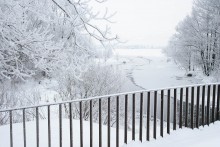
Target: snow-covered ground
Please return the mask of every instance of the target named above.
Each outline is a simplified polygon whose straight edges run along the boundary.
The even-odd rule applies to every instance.
[[[153,135],[152,131],[151,134],[150,142],[144,141],[143,143],[131,141],[131,130],[128,131],[128,145],[123,144],[124,134],[123,126],[119,132],[119,142],[121,147],[144,147],[148,146],[153,147],[205,147],[209,146],[212,147],[219,147],[220,143],[219,144],[220,132],[220,122],[215,122],[215,124],[211,124],[210,126],[200,127],[200,129],[194,129],[194,130],[186,128],[180,129],[171,132],[171,136],[166,134],[166,128],[164,128],[164,138],[159,137],[159,124],[157,130],[157,140],[153,140]],[[26,125],[27,147],[32,147],[36,145],[36,122],[27,122]],[[23,123],[18,123],[13,125],[13,142],[15,147],[23,147]],[[0,147],[10,147],[10,125],[0,126]],[[51,124],[51,137],[52,147],[59,147],[59,120],[54,118]],[[40,146],[43,147],[48,147],[47,120],[40,120]],[[63,141],[63,146],[66,147],[70,146],[69,143],[69,119],[63,119],[62,131],[63,137],[62,135]],[[80,146],[79,124],[79,120],[73,120],[73,146]],[[90,129],[88,121],[84,121],[83,124],[83,138],[84,146],[86,147],[90,146],[90,135],[89,131]],[[98,124],[94,123],[93,126],[93,146],[97,147],[99,144],[98,132],[99,128]],[[103,147],[107,147],[107,127],[102,125],[102,139]],[[111,146],[114,147],[116,144],[116,132],[115,128],[111,128]],[[144,126],[143,128],[143,140],[145,140],[146,136],[146,131]],[[138,130],[136,133],[136,138],[138,141],[139,135]]]
[[[35,147],[36,143],[36,126],[35,122],[27,122],[26,125],[27,147]],[[18,123],[13,125],[13,131],[14,137],[13,135],[14,145],[16,147],[23,147],[23,127],[22,123]],[[59,120],[54,118],[51,122],[51,146],[54,147],[58,147],[59,145]],[[47,147],[48,145],[47,120],[41,120],[40,123],[40,130],[39,137],[40,147]],[[0,127],[0,147],[9,147],[10,145],[10,138],[9,125],[5,125],[5,126]],[[73,120],[73,146],[78,147],[80,146],[80,124],[79,120]],[[62,131],[63,135],[63,147],[68,147],[70,146],[69,139],[70,139],[69,134],[69,120],[67,119],[63,119]],[[84,145],[85,147],[89,147],[90,145],[90,136],[89,129],[90,131],[90,126],[88,121],[84,121],[83,124],[83,139]],[[93,142],[94,147],[97,147],[99,144],[99,135],[98,133],[99,127],[97,123],[94,123],[93,128]],[[102,131],[103,143],[103,147],[107,147],[107,127],[103,125]],[[115,128],[111,128],[111,139],[112,147],[116,146],[115,145],[116,132]],[[120,130],[119,135],[120,133],[120,138],[123,139],[123,130]],[[123,144],[123,140],[121,140],[120,143],[121,147]],[[131,138],[131,134],[129,132],[128,137]]]
[[[34,121],[29,121],[31,122],[26,122],[26,133],[27,147],[34,147],[36,144],[36,122]],[[40,120],[39,123],[39,137],[40,147],[47,147],[48,145],[48,125],[47,120]],[[21,123],[16,123],[14,124],[13,125],[13,142],[15,147],[23,147],[23,124]],[[59,145],[59,121],[58,119],[53,117],[52,121],[51,122],[51,139],[52,147],[58,147]],[[3,125],[5,126],[0,126],[0,147],[10,147],[10,126],[8,125]],[[67,119],[63,119],[62,125],[62,129],[63,147],[69,147],[70,145],[70,141],[69,120]],[[80,145],[80,121],[78,120],[73,119],[73,144],[75,147],[79,147]],[[87,121],[83,121],[83,142],[85,147],[89,147],[90,145],[90,123]],[[99,145],[99,126],[97,123],[93,123],[93,143],[94,147],[98,147]],[[102,129],[102,139],[103,147],[107,147],[107,126],[103,124]],[[113,127],[111,127],[111,146],[114,147],[116,146],[116,129]],[[119,130],[119,142],[120,146],[124,146],[124,128],[122,125]],[[150,137],[152,140],[153,136],[153,123],[151,120],[150,125]],[[139,137],[139,125],[137,121],[136,128],[136,134],[135,134],[137,141]],[[132,139],[131,129],[128,129],[128,135],[127,133],[128,141],[129,143]],[[146,136],[146,127],[147,126],[143,125],[143,137],[145,140]],[[157,135],[159,138],[159,128],[160,128],[159,124],[160,122],[158,120],[157,129]],[[164,122],[164,133],[166,129]],[[131,126],[128,127],[131,128]]]
[[[114,52],[114,58],[110,59],[109,58],[109,62],[114,64],[117,63],[121,69],[125,71],[127,75],[137,87],[133,89],[128,89],[130,90],[145,89],[153,89],[173,86],[186,85],[202,83],[204,78],[202,75],[192,76],[194,77],[188,77],[185,75],[186,73],[184,69],[182,69],[163,53],[162,54],[162,49],[115,49]],[[210,80],[206,80],[206,82],[209,81]]]
[[[156,140],[153,140],[149,142],[139,143],[141,142],[132,142],[127,145],[122,146],[125,147],[147,147],[145,146],[153,147],[219,147],[220,145],[219,139],[220,137],[220,122],[215,122],[215,124],[211,124],[208,128],[208,126],[202,127],[199,129],[193,129],[195,130],[184,128],[185,129],[175,131],[170,134],[172,135],[168,135],[163,138],[161,138],[161,137]]]

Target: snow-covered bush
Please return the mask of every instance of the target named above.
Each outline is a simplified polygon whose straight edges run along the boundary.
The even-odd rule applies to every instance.
[[[75,76],[73,76],[72,72],[68,70],[62,74],[57,77],[59,88],[58,90],[60,98],[64,100],[85,99],[91,97],[105,95],[120,92],[122,83],[123,82],[121,74],[121,72],[109,65],[101,65],[98,63],[94,63],[94,62],[89,64],[88,69],[82,74],[81,79],[75,78]],[[89,101],[85,102],[83,102],[83,117],[86,121],[89,117]],[[93,100],[93,114],[94,120],[98,120],[98,100]],[[79,104],[74,102],[74,106],[73,117],[77,118],[79,115]],[[104,119],[107,113],[107,100],[103,100],[102,103],[103,116]],[[115,99],[111,99],[111,104],[115,104]],[[115,105],[112,105],[112,110],[116,109],[115,108]],[[68,113],[68,108],[66,110]]]

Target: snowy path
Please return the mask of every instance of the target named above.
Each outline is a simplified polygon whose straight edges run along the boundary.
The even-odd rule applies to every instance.
[[[157,140],[153,140],[149,142],[145,142],[141,144],[140,142],[133,142],[127,145],[128,146],[124,145],[123,147],[144,147],[148,146],[153,147],[196,147],[219,147],[220,145],[219,139],[220,137],[220,122],[215,122],[214,126],[212,123],[208,128],[208,126],[202,127],[199,129],[195,129],[193,130],[184,128],[184,129],[176,131],[171,133],[171,135],[168,135],[163,138],[158,138]]]

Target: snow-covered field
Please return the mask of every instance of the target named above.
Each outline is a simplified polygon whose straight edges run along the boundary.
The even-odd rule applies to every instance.
[[[215,122],[215,124],[211,124],[208,128],[208,126],[202,127],[199,129],[193,129],[195,130],[184,128],[185,129],[175,131],[170,134],[172,135],[168,135],[163,138],[161,138],[161,137],[156,140],[153,140],[149,142],[145,142],[141,144],[140,142],[132,142],[127,145],[122,146],[125,147],[144,147],[148,146],[151,147],[219,147],[220,145],[219,139],[220,137],[220,122],[218,121],[219,122]]]
[[[182,69],[163,53],[162,54],[162,49],[115,49],[114,52],[115,57],[108,62],[118,63],[119,64],[119,68],[123,69],[127,74],[133,81],[140,89],[153,89],[173,86],[186,85],[202,83],[204,78],[202,75],[192,76],[194,77],[188,77],[185,75],[186,73],[184,69]],[[131,90],[137,90],[138,88],[133,88],[135,89],[128,89]],[[209,80],[205,80],[208,81],[209,83]]]

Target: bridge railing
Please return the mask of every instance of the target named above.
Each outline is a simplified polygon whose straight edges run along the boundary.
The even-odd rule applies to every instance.
[[[127,144],[130,140],[148,141],[152,138],[162,137],[166,134],[170,134],[171,130],[181,129],[182,127],[197,128],[201,126],[208,125],[220,119],[219,104],[220,106],[220,83],[212,83],[210,84],[202,84],[165,88],[159,89],[145,90],[109,95],[95,97],[47,104],[0,110],[0,115],[8,113],[9,123],[9,131],[10,136],[9,143],[10,147],[16,146],[14,143],[14,139],[13,128],[16,122],[13,120],[15,111],[20,111],[22,115],[22,133],[17,135],[23,135],[23,146],[27,147],[27,139],[26,126],[28,121],[26,117],[29,109],[31,109],[35,111],[34,119],[36,126],[35,131],[36,133],[35,138],[37,147],[40,147],[40,132],[47,132],[47,137],[48,147],[52,146],[53,139],[51,133],[53,129],[51,126],[52,121],[51,116],[51,106],[57,107],[58,112],[59,136],[59,146],[63,147],[63,124],[64,114],[63,109],[68,110],[68,116],[69,146],[74,147],[73,117],[73,109],[77,107],[79,123],[79,130],[80,147],[84,146],[85,141],[89,142],[90,147],[94,146],[94,135],[94,131],[98,131],[98,143],[99,147],[103,147],[103,140],[107,147],[114,146],[118,147],[122,143]],[[40,130],[39,123],[40,125],[40,114],[39,110],[43,108],[46,113],[47,126],[47,130]],[[89,130],[85,130],[89,133],[89,140],[84,140],[83,130],[85,121],[89,122]],[[114,143],[113,145],[111,129],[115,128],[115,134]],[[103,138],[103,126],[106,126],[107,138]],[[93,124],[98,123],[98,130],[94,130]],[[85,118],[85,111],[89,111],[86,114],[87,117]],[[84,104],[88,105],[86,110]],[[96,111],[96,116],[94,116],[94,111]],[[123,128],[123,134],[120,134]],[[5,132],[0,132],[0,134]]]

